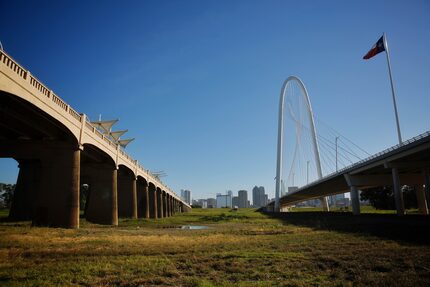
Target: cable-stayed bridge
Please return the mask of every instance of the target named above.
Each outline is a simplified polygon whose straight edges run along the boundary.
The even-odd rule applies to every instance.
[[[319,200],[324,210],[329,211],[328,196],[349,192],[354,215],[359,214],[360,210],[359,190],[375,187],[391,186],[394,192],[397,215],[405,215],[402,186],[407,185],[415,187],[417,200],[420,213],[427,214],[430,203],[430,182],[429,178],[430,162],[430,132],[424,133],[374,155],[371,155],[354,143],[326,125],[324,136],[316,131],[318,120],[315,120],[307,91],[302,81],[295,76],[291,76],[285,81],[281,91],[279,111],[277,169],[276,180],[276,193],[275,200],[267,205],[267,211],[287,211],[289,206],[308,200]],[[319,124],[319,128],[326,124]]]

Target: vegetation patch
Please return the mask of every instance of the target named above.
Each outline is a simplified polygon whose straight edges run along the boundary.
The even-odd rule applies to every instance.
[[[140,220],[120,219],[118,228],[88,223],[83,218],[80,230],[32,227],[30,222],[9,222],[3,218],[0,222],[0,286],[257,286],[430,286],[430,251],[429,244],[412,240],[405,240],[405,236],[398,236],[406,225],[415,227],[414,236],[425,237],[424,231],[430,227],[427,217],[425,222],[415,216],[397,217],[389,215],[363,215],[357,219],[346,213],[332,213],[327,215],[317,212],[297,213],[274,217],[247,209],[231,212],[227,209],[196,209],[191,212],[157,220]],[[201,230],[183,230],[174,228],[182,225],[204,225],[212,228]]]

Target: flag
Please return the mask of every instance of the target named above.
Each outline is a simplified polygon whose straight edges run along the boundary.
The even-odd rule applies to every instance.
[[[385,51],[386,49],[385,50],[384,40],[384,36],[382,36],[371,49],[363,58],[364,59],[369,59],[381,52]]]

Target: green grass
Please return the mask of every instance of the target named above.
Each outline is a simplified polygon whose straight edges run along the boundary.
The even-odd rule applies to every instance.
[[[227,209],[196,209],[190,212],[159,220],[137,220],[121,219],[118,227],[103,226],[81,221],[81,229],[73,230],[54,228],[31,227],[29,222],[0,222],[0,286],[229,286],[430,286],[430,249],[428,245],[400,239],[386,237],[364,232],[347,232],[342,229],[349,219],[341,214],[321,220],[312,219],[322,217],[317,213],[294,213],[292,217],[275,218],[247,209],[232,212]],[[210,226],[208,230],[183,230],[175,228],[186,224]],[[396,225],[391,224],[387,229],[395,229]]]

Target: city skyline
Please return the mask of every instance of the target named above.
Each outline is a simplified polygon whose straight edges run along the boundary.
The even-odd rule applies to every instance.
[[[428,53],[430,21],[428,17],[430,3],[416,0],[413,4],[389,1],[365,1],[358,3],[345,3],[337,1],[293,3],[298,14],[285,16],[293,5],[287,1],[227,1],[211,2],[185,1],[179,4],[174,1],[156,2],[130,2],[128,7],[116,6],[113,1],[101,7],[94,3],[55,3],[41,2],[14,1],[4,3],[3,7],[9,12],[0,19],[1,26],[0,39],[5,50],[68,103],[94,120],[101,114],[103,119],[120,119],[117,128],[130,130],[126,135],[137,139],[126,148],[128,152],[149,170],[164,170],[168,176],[162,180],[178,193],[185,187],[196,192],[195,197],[207,197],[229,186],[232,190],[251,189],[244,183],[255,182],[261,184],[273,198],[276,154],[276,124],[278,97],[283,80],[293,74],[301,77],[307,86],[316,116],[341,132],[372,154],[396,144],[397,140],[385,59],[381,54],[366,62],[361,58],[385,31],[388,35],[402,131],[405,140],[427,130],[430,117],[425,109],[430,103],[426,86],[430,64]],[[0,159],[0,182],[16,183],[17,163],[9,159]],[[119,19],[114,23],[104,23],[106,18]],[[14,22],[13,15],[21,15],[22,21]],[[34,33],[27,33],[30,26],[34,29]]]

